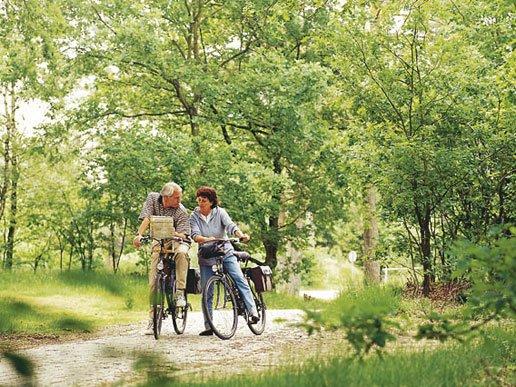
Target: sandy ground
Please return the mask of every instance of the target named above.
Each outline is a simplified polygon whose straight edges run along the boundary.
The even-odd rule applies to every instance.
[[[135,363],[144,356],[154,356],[155,360],[170,370],[177,369],[174,375],[181,377],[196,377],[223,376],[229,373],[243,373],[252,369],[253,373],[283,363],[286,357],[313,354],[323,348],[329,348],[321,342],[333,343],[334,339],[317,336],[308,336],[303,329],[291,326],[292,322],[301,321],[303,313],[298,310],[269,310],[266,329],[262,336],[254,336],[240,317],[238,330],[232,339],[223,341],[214,336],[210,337],[201,337],[197,335],[203,328],[202,316],[200,312],[192,312],[189,316],[185,333],[179,336],[174,333],[170,318],[165,321],[160,339],[156,341],[152,336],[145,336],[141,334],[146,322],[110,328],[101,335],[92,339],[81,339],[69,342],[44,345],[20,351],[20,353],[29,357],[36,364],[36,375],[33,381],[36,385],[48,386],[61,385],[77,385],[81,386],[104,385],[116,382],[131,383],[143,375],[135,370]],[[6,360],[0,360],[0,385],[20,385],[27,381],[15,374]]]
[[[323,300],[327,300],[327,301],[335,299],[339,296],[340,292],[339,290],[305,290],[301,289],[299,293],[301,297],[310,298],[315,298]]]

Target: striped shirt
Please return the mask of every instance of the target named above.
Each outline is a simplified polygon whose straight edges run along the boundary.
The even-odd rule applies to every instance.
[[[195,208],[190,218],[190,224],[192,232],[192,238],[199,236],[221,238],[225,238],[228,236],[234,236],[237,230],[239,230],[236,224],[232,220],[226,210],[217,206],[211,210],[210,214],[206,217],[201,214],[199,207]],[[234,249],[230,242],[226,242],[224,247],[226,252],[225,257],[233,255]],[[216,261],[215,258],[208,260],[199,259],[199,264],[205,266],[213,265]]]
[[[168,207],[170,208],[165,208],[162,202],[160,193],[154,192],[148,193],[148,195],[141,211],[139,218],[140,221],[145,218],[149,218],[152,216],[168,216],[173,218],[175,231],[181,233],[188,235],[190,235],[191,231],[188,212],[186,208],[181,204],[176,208]]]

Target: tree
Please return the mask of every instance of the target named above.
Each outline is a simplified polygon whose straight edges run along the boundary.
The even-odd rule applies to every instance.
[[[465,224],[463,216],[468,217],[469,211],[452,212],[463,200],[472,205],[472,192],[460,195],[460,188],[471,183],[492,186],[488,179],[478,179],[473,171],[485,169],[498,154],[509,155],[508,147],[479,149],[478,144],[492,137],[480,129],[489,125],[489,117],[497,107],[489,96],[493,94],[491,78],[498,71],[468,36],[473,29],[465,23],[472,22],[482,24],[483,14],[475,14],[473,19],[457,24],[462,12],[453,2],[438,4],[400,1],[366,7],[357,2],[346,3],[343,11],[334,22],[334,33],[327,41],[336,42],[324,50],[329,65],[339,77],[350,102],[348,113],[351,117],[348,128],[357,133],[363,144],[371,143],[375,149],[369,171],[383,198],[382,207],[390,220],[402,222],[411,241],[417,248],[424,272],[423,290],[427,295],[436,274],[437,257],[446,265],[445,252],[450,240],[443,225],[447,222]],[[504,167],[501,176],[509,176],[510,172]],[[340,53],[331,57],[326,54],[330,51]],[[506,132],[497,124],[498,134]],[[487,95],[487,101],[481,101]]]
[[[182,2],[120,3],[116,5],[83,3],[70,9],[70,14],[79,20],[76,37],[78,57],[77,62],[84,74],[95,74],[94,90],[88,102],[75,113],[80,126],[96,127],[95,135],[101,134],[111,125],[127,126],[137,121],[142,127],[151,127],[158,133],[193,143],[193,152],[188,154],[191,174],[199,178],[189,180],[194,184],[208,182],[227,193],[228,203],[243,201],[235,193],[243,189],[236,184],[257,184],[245,192],[252,195],[252,212],[243,212],[237,207],[233,214],[259,229],[269,265],[275,266],[280,243],[286,239],[303,240],[295,221],[309,212],[322,216],[323,208],[339,195],[331,188],[336,187],[326,173],[326,161],[321,152],[326,137],[324,121],[318,121],[317,110],[327,83],[328,73],[318,65],[310,63],[309,42],[327,20],[328,7],[316,1],[292,1],[282,4],[273,1],[216,3],[198,0]],[[227,174],[237,174],[241,180],[225,180]],[[308,189],[314,186],[329,184],[330,189]],[[316,221],[320,226],[333,220],[325,216],[325,222]],[[243,171],[251,173],[251,177],[243,177]],[[228,155],[225,163],[219,155]],[[191,139],[187,140],[183,133],[188,133]],[[286,222],[279,222],[282,215]]]
[[[10,1],[0,4],[1,27],[0,32],[1,40],[0,51],[4,59],[0,67],[0,97],[2,104],[0,115],[2,142],[2,178],[0,186],[0,221],[4,216],[8,215],[7,228],[3,233],[6,241],[4,255],[4,267],[9,269],[13,266],[14,252],[18,218],[19,186],[25,167],[26,158],[31,142],[27,140],[20,126],[18,110],[22,104],[34,99],[48,100],[53,96],[62,95],[64,88],[56,76],[56,72],[63,57],[56,44],[56,39],[67,30],[57,2],[21,1]]]

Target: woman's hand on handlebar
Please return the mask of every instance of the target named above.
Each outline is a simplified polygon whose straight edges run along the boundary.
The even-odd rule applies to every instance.
[[[240,242],[246,243],[250,240],[250,236],[247,234],[239,232],[239,233],[235,235],[238,237]]]

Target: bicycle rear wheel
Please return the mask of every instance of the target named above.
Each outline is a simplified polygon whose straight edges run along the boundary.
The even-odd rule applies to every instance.
[[[173,326],[175,331],[178,335],[183,333],[185,329],[188,311],[189,303],[188,305],[188,301],[184,307],[178,307],[174,305],[172,312],[172,316]],[[183,290],[184,294],[185,300],[187,300],[187,296],[186,291]]]
[[[152,296],[153,323],[153,331],[154,337],[157,341],[161,332],[162,323],[164,318],[164,307],[165,291],[163,282],[162,277],[158,275],[155,282],[155,290]]]
[[[265,329],[266,321],[266,305],[263,299],[262,293],[257,293],[254,284],[251,280],[248,280],[251,290],[256,306],[258,315],[260,319],[256,324],[252,324],[248,319],[247,324],[252,333],[256,335],[261,335]]]
[[[202,294],[202,299],[203,311],[211,328],[219,338],[225,340],[231,338],[235,333],[237,328],[238,318],[237,307],[234,294],[228,284],[222,277],[215,275],[208,280]]]

